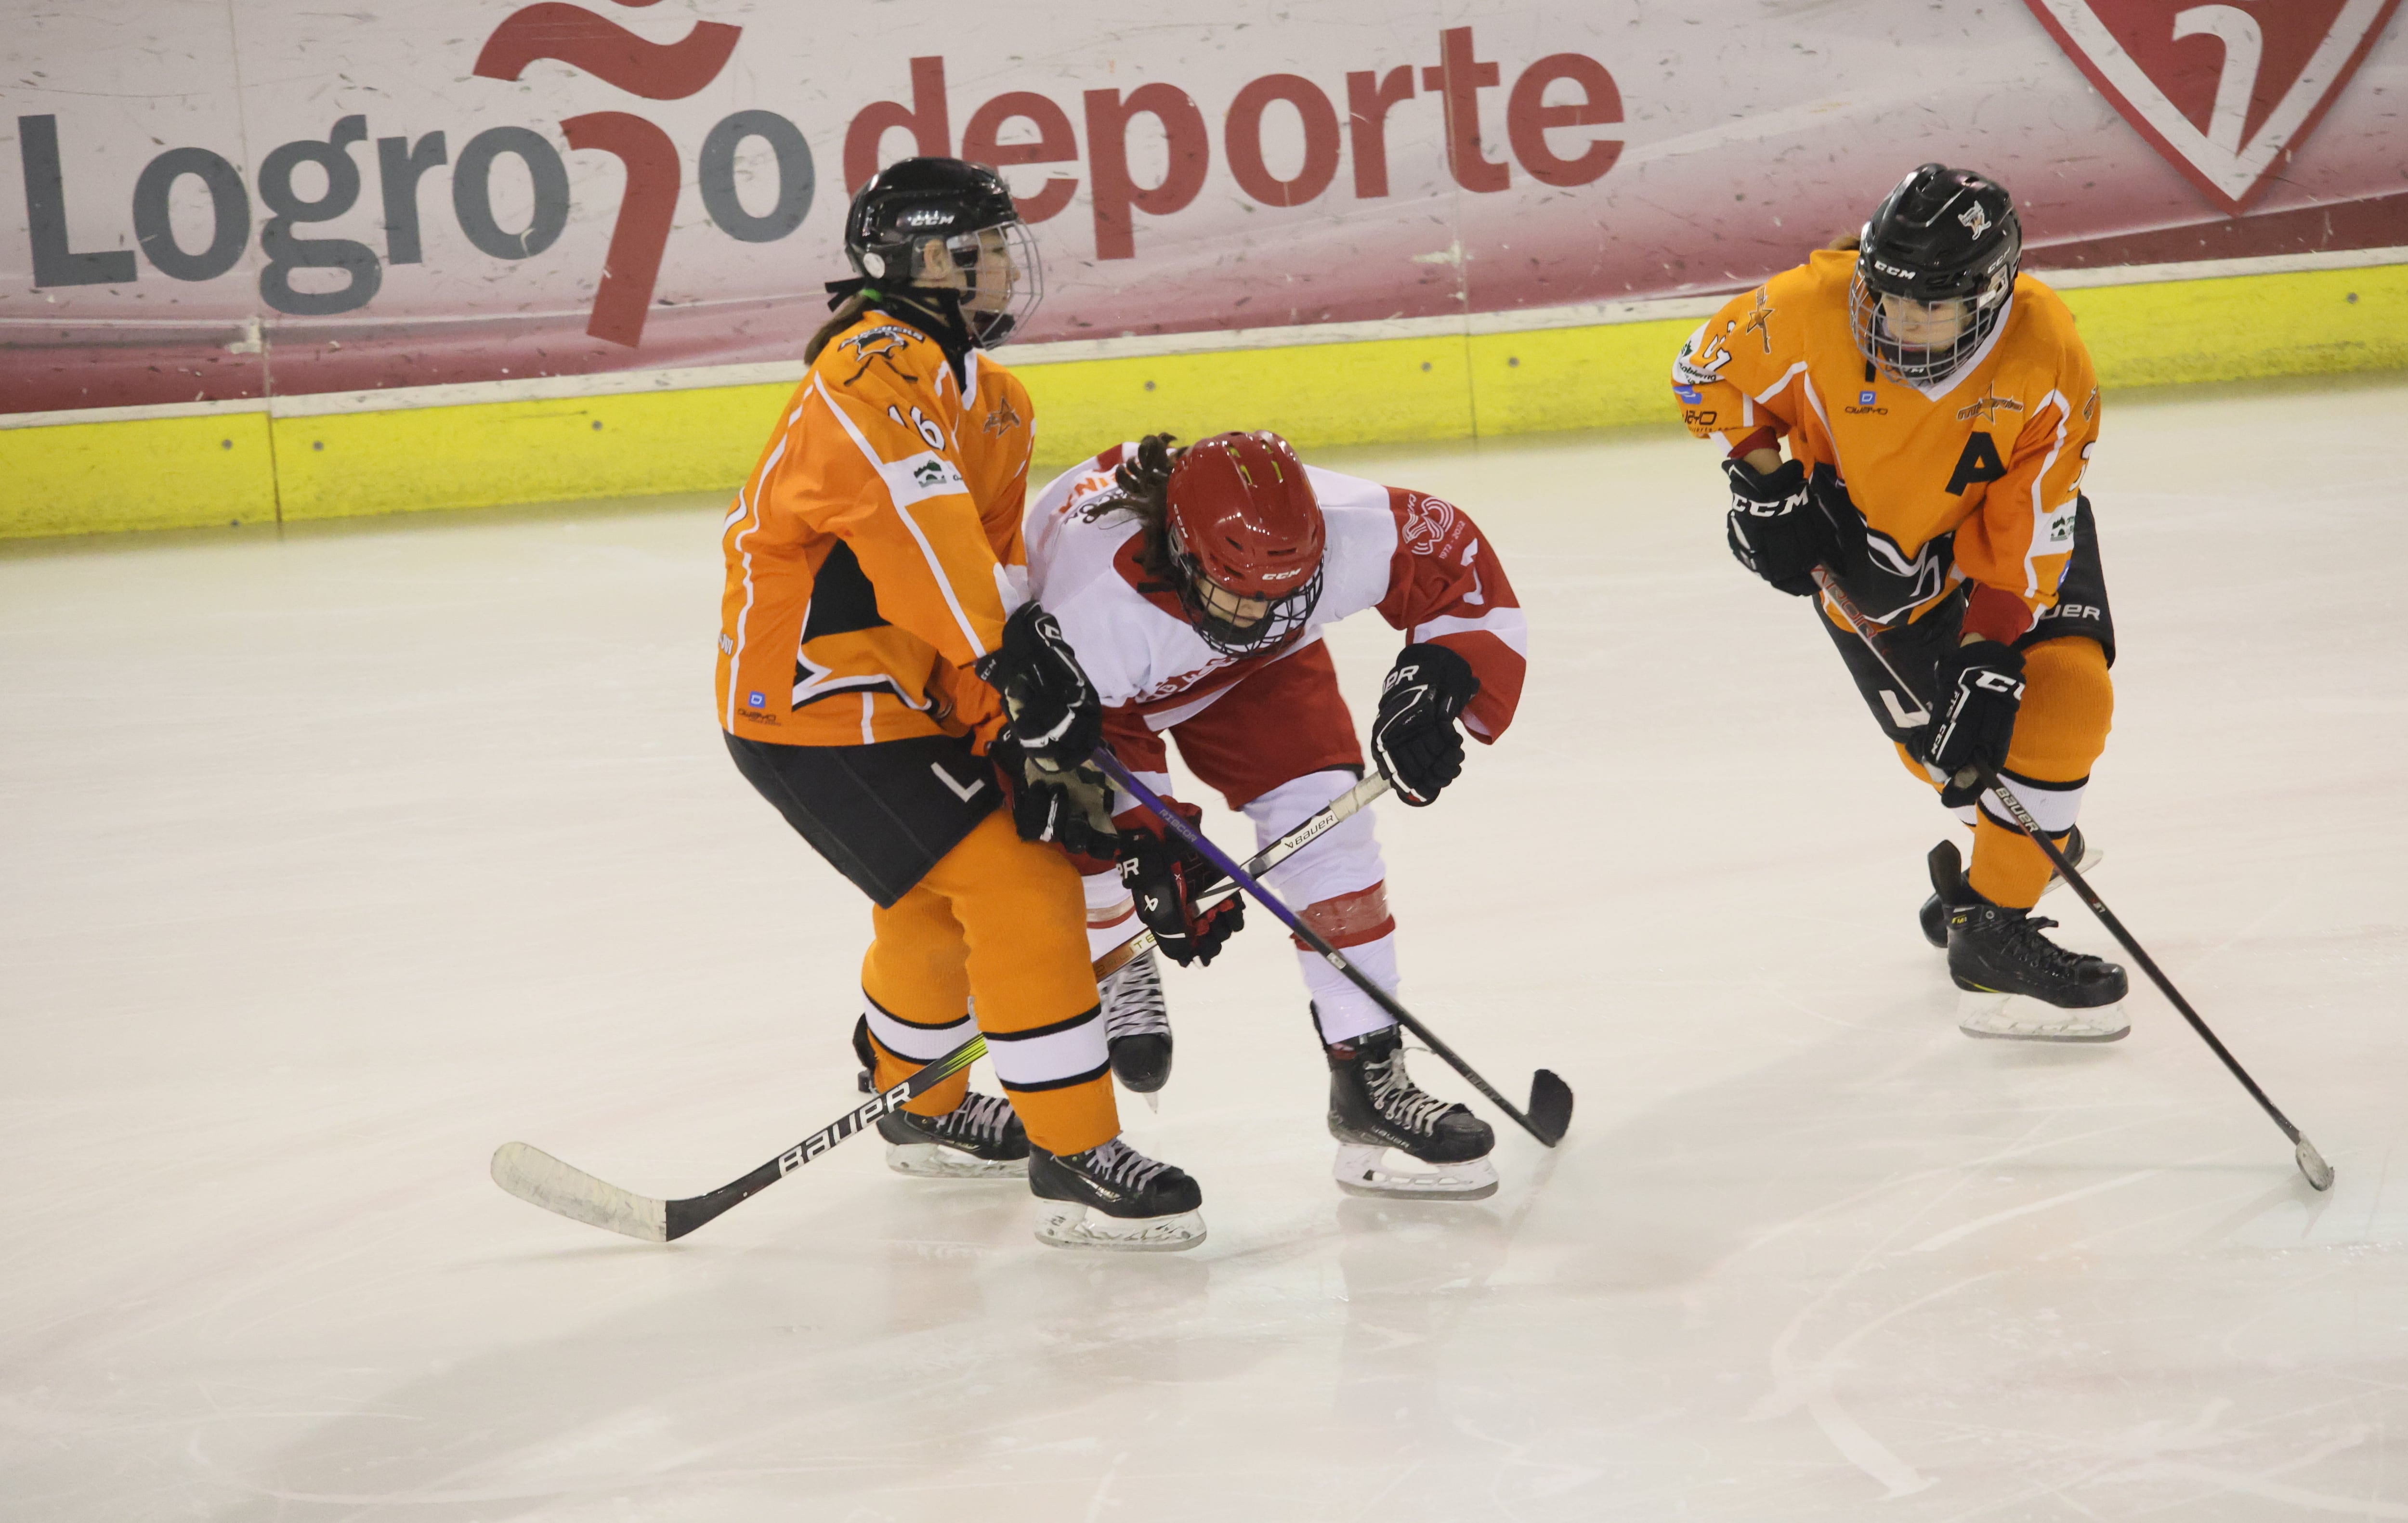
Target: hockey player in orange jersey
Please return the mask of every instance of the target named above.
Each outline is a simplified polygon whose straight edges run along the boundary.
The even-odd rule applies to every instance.
[[[1673,365],[1672,391],[1691,433],[1722,446],[1733,502],[1726,522],[1730,548],[1741,562],[1785,593],[1814,595],[1813,568],[1827,567],[1862,611],[1885,626],[1884,649],[1930,709],[1897,686],[1834,607],[1820,618],[1899,757],[1973,830],[1970,874],[1950,842],[1934,850],[1924,932],[1945,949],[1968,1034],[2054,1041],[2111,1041],[2129,1031],[2117,1007],[2128,982],[2120,966],[2065,949],[2042,933],[2057,922],[2029,914],[2053,879],[2047,858],[1996,801],[1958,779],[1974,762],[1993,765],[2077,866],[2085,860],[2075,815],[2110,727],[2114,639],[2091,505],[2080,489],[2100,420],[2093,365],[2060,299],[2017,267],[2022,245],[2012,197],[1985,177],[1932,164],[1916,168],[1880,205],[1860,233],[1730,302],[1692,334]]]
[[[953,159],[911,159],[879,172],[854,196],[844,236],[859,278],[831,285],[841,304],[805,350],[811,365],[723,525],[726,573],[717,677],[718,715],[738,769],[806,840],[874,901],[854,1049],[882,1090],[982,1032],[1006,1099],[968,1093],[965,1076],[950,1077],[878,1123],[902,1173],[1025,1177],[1039,1202],[1038,1236],[1054,1245],[1183,1249],[1203,1238],[1197,1183],[1121,1141],[1079,876],[1054,843],[1111,851],[1103,780],[1084,760],[1101,735],[1097,696],[1051,618],[1028,599],[1021,522],[1031,440],[1029,399],[1019,381],[986,357],[1035,302],[1039,265],[1008,192],[994,172]]]

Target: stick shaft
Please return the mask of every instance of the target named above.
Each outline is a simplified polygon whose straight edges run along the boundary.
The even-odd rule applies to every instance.
[[[2231,1054],[2152,958],[2104,903],[1994,768],[1978,764],[1969,769],[2043,852],[2057,874],[2076,893],[2237,1080],[2295,1145],[2302,1140],[2300,1132]],[[1906,697],[1937,719],[1929,698],[1918,692],[1891,662],[1875,635],[1872,624],[1827,569],[1817,566],[1813,578]]]
[[[1389,790],[1386,777],[1374,772],[1356,783],[1352,789],[1263,848],[1243,864],[1248,873],[1258,876],[1269,872]],[[1096,961],[1093,971],[1099,982],[1156,945],[1154,933],[1148,928],[1112,947]],[[1240,892],[1234,883],[1209,891],[1202,904],[1208,907]]]
[[[660,1234],[630,1233],[671,1242],[705,1224],[865,1130],[936,1085],[967,1068],[986,1051],[983,1034],[975,1032],[954,1049],[919,1068],[896,1086],[876,1094],[781,1154],[719,1189],[693,1197],[660,1202],[638,1196],[539,1155],[548,1168],[575,1175],[580,1202],[602,1202],[609,1208],[598,1211],[590,1203],[566,1206],[539,1182],[516,1184],[496,1172],[497,1181],[533,1203],[619,1231],[658,1214]],[[1276,867],[1389,790],[1385,777],[1373,774],[1258,852],[1246,865],[1256,874]],[[1150,929],[1120,944],[1094,962],[1094,974],[1100,981],[1154,945]],[[512,1143],[504,1151],[524,1147]]]
[[[1106,748],[1100,747],[1092,754],[1097,765],[1162,823],[1268,910],[1303,942],[1459,1074],[1481,1093],[1546,1146],[1555,1146],[1555,1141],[1397,1000],[1350,962],[1336,948],[1239,864],[1180,817]]]

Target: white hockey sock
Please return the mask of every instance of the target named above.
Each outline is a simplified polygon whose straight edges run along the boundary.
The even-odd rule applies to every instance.
[[[1314,952],[1298,949],[1299,967],[1319,1022],[1323,1041],[1327,1044],[1350,1040],[1396,1024],[1385,1011]],[[1394,932],[1365,944],[1340,948],[1348,962],[1393,996],[1398,989],[1396,937]]]

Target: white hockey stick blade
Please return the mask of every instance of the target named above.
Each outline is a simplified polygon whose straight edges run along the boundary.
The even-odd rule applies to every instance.
[[[653,1244],[668,1242],[666,1202],[633,1194],[566,1163],[524,1143],[509,1142],[497,1148],[491,1162],[491,1177],[505,1191],[557,1215]]]
[[[2295,1150],[2295,1159],[2302,1174],[2314,1189],[2321,1192],[2329,1190],[2334,1180],[2334,1171],[2309,1140],[2301,1135]]]

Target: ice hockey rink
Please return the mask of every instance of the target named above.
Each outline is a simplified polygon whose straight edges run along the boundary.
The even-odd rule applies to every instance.
[[[1552,1066],[1579,1092],[1572,1132],[1552,1155],[1500,1123],[1501,1191],[1471,1206],[1350,1200],[1331,1185],[1322,1074],[1286,944],[1260,915],[1211,971],[1170,973],[1179,1066],[1157,1116],[1125,1100],[1132,1141],[1200,1177],[1211,1240],[1185,1256],[1074,1256],[1037,1245],[1020,1186],[910,1180],[856,1140],[673,1246],[621,1240],[506,1197],[485,1176],[495,1145],[522,1138],[636,1190],[687,1195],[730,1179],[848,1109],[865,904],[752,793],[725,759],[710,707],[720,503],[708,499],[14,548],[0,553],[0,1517],[51,1520],[822,1520],[2051,1519],[2408,1517],[2408,1186],[2389,1182],[2408,1125],[2408,841],[2398,793],[2408,774],[2408,498],[2396,455],[2408,384],[2389,380],[2113,398],[2091,480],[2121,640],[2116,729],[2086,804],[2102,893],[2339,1171],[2329,1196],[2309,1190],[2276,1130],[2137,974],[2129,1040],[2087,1049],[1967,1041],[1916,922],[1926,849],[1954,828],[1889,756],[1805,605],[1763,590],[1727,556],[1712,451],[1657,432],[1319,455],[1323,462],[1454,498],[1499,543],[1532,620],[1530,681],[1518,723],[1432,810],[1379,805],[1412,1006],[1509,1092]],[[1397,636],[1360,619],[1332,637],[1353,693],[1372,691]],[[2046,902],[2077,947],[2113,944],[2064,893]],[[1431,1058],[1414,1059],[1432,1089],[1468,1092]]]

